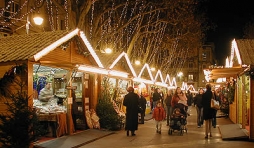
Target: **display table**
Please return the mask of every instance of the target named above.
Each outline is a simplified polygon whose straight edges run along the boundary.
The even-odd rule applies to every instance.
[[[67,132],[67,114],[65,113],[55,113],[53,114],[40,114],[38,115],[38,119],[39,121],[45,123],[43,124],[47,124],[47,126],[50,126],[52,130],[53,137],[59,137],[63,135],[67,134],[68,130]]]

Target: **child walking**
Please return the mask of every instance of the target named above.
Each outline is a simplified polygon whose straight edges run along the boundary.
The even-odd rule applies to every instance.
[[[156,127],[156,132],[160,134],[161,134],[162,121],[165,119],[166,115],[164,108],[163,108],[161,103],[159,100],[156,105],[156,106],[153,111],[152,118],[155,119]]]

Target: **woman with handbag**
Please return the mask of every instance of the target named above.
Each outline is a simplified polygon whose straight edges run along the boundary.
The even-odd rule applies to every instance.
[[[205,137],[207,140],[208,136],[208,132],[210,135],[211,138],[212,136],[211,128],[212,124],[212,119],[214,118],[215,114],[215,110],[211,108],[211,100],[213,96],[213,94],[211,90],[211,86],[210,84],[206,84],[206,92],[203,94],[202,99],[202,103],[201,103],[203,107],[203,118],[205,121]]]

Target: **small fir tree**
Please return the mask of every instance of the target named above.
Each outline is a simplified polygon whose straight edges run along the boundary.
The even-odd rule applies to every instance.
[[[96,112],[100,119],[100,126],[103,128],[110,130],[119,130],[120,128],[121,119],[113,107],[113,104],[111,100],[113,96],[112,92],[113,88],[113,87],[108,78],[106,76],[103,80],[102,85],[102,90],[99,96],[98,103],[96,107]]]
[[[28,106],[28,103],[30,98],[24,90],[23,92],[24,83],[15,78],[24,74],[26,69],[24,65],[16,66],[6,73],[3,78],[0,79],[1,86],[5,86],[7,89],[1,90],[0,95],[1,101],[3,101],[7,108],[5,113],[0,113],[0,146],[7,148],[28,148],[33,141],[41,134],[46,133],[42,129],[39,123],[36,112],[32,107]],[[14,84],[18,86],[20,90],[16,90],[16,94],[7,88],[12,84]]]

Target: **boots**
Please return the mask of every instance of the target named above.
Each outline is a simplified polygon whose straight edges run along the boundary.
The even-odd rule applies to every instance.
[[[129,136],[129,130],[127,130],[127,136]]]
[[[137,135],[135,133],[135,131],[131,131],[132,136],[133,136]]]

